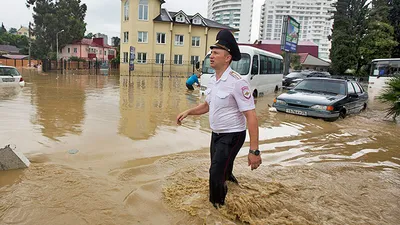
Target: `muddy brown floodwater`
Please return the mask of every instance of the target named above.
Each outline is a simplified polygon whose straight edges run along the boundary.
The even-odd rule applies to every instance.
[[[210,130],[207,115],[186,118],[182,127],[175,126],[175,118],[178,113],[201,102],[202,98],[197,90],[192,93],[186,92],[185,78],[163,77],[132,77],[113,75],[58,75],[50,73],[37,73],[23,70],[26,87],[0,87],[0,145],[13,144],[31,160],[31,167],[24,170],[0,171],[0,224],[56,225],[67,224],[273,224],[400,224],[400,124],[384,119],[383,105],[372,101],[367,111],[331,123],[316,119],[271,112],[267,109],[276,95],[270,95],[259,98],[256,103],[260,132],[260,148],[262,152],[263,164],[259,169],[252,171],[247,166],[248,139],[236,159],[234,172],[240,184],[227,183],[229,190],[225,206],[218,210],[208,203],[208,179]]]

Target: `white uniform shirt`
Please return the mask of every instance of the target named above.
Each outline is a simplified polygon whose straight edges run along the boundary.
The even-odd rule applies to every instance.
[[[209,106],[209,120],[211,129],[216,133],[225,133],[238,132],[246,130],[246,119],[243,113],[245,111],[255,109],[254,99],[251,92],[251,89],[248,82],[242,78],[239,74],[228,67],[219,80],[217,82],[215,74],[212,76],[205,92],[206,96],[206,101]]]

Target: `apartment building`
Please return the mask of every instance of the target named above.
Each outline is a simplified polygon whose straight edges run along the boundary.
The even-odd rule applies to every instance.
[[[261,9],[260,30],[259,38],[269,40],[280,40],[282,31],[283,19],[285,15],[289,15],[296,19],[300,24],[300,41],[310,41],[316,43],[318,46],[318,57],[324,59],[329,59],[329,54],[331,46],[331,42],[328,40],[328,36],[331,35],[331,29],[334,21],[330,19],[333,15],[332,11],[335,9],[331,5],[336,1],[334,0],[266,0]]]
[[[241,43],[250,43],[251,36],[252,22],[253,8],[253,4],[254,0],[208,0],[208,18],[215,21],[220,23],[234,28],[240,30],[234,33],[236,40]]]
[[[198,62],[202,61],[209,50],[210,45],[215,43],[217,33],[222,29],[228,29],[234,31],[238,30],[205,18],[198,13],[194,15],[188,15],[181,10],[177,12],[171,12],[160,6],[166,1],[162,0],[121,0],[121,63],[120,68],[123,74],[129,69],[129,56],[131,46],[135,48],[135,69],[140,68],[145,64],[153,64],[157,65],[165,64],[178,66],[193,62]]]

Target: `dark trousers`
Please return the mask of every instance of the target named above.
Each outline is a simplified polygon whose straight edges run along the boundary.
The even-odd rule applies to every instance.
[[[194,90],[194,89],[193,85],[190,85],[186,83],[186,87],[190,90]]]
[[[232,173],[233,169],[233,164],[235,159],[245,140],[246,134],[246,130],[241,132],[229,133],[219,133],[219,134],[212,132],[212,136],[210,148],[211,164],[209,172],[210,176],[209,181],[209,199],[211,203],[215,204],[219,204],[223,205],[225,202],[225,198],[228,190],[227,188],[226,181]]]

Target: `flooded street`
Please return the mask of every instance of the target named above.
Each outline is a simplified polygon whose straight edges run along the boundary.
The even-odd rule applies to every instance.
[[[173,77],[133,77],[113,75],[59,75],[23,71],[26,87],[0,87],[0,146],[15,145],[17,150],[24,153],[32,163],[29,169],[0,172],[0,224],[56,225],[63,224],[266,224],[400,224],[400,124],[384,119],[383,105],[373,102],[365,112],[332,122],[268,111],[268,104],[272,104],[275,94],[258,98],[256,103],[260,132],[260,146],[263,162],[259,169],[252,171],[247,165],[248,139],[235,162],[234,173],[239,181],[239,185],[228,182],[229,190],[225,206],[217,211],[208,201],[208,180],[210,131],[207,115],[188,117],[180,128],[174,122],[178,113],[203,101],[197,89],[192,94],[185,89],[185,78]]]

